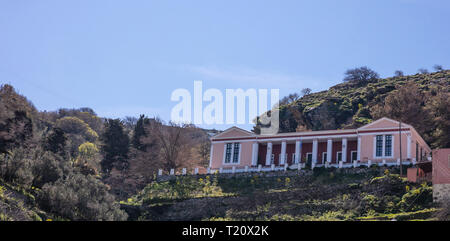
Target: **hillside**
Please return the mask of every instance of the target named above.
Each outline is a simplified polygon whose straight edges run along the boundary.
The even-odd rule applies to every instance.
[[[421,106],[426,110],[430,117],[427,121],[426,125],[415,122],[421,122],[414,118],[407,118],[403,121],[414,126],[432,147],[448,147],[448,142],[438,142],[440,133],[432,133],[440,125],[438,122],[444,120],[446,124],[444,128],[447,132],[450,118],[448,108],[440,113],[432,107],[434,102],[443,102],[436,97],[443,95],[442,99],[447,101],[448,107],[450,103],[448,102],[450,90],[450,70],[443,70],[443,71],[426,74],[418,74],[407,76],[403,76],[380,79],[361,85],[350,82],[346,82],[330,87],[328,90],[306,95],[299,99],[290,103],[280,105],[280,132],[291,132],[297,130],[322,130],[335,129],[356,128],[368,123],[375,119],[377,114],[377,108],[383,107],[387,96],[396,94],[400,88],[415,85],[419,90],[418,94],[424,100]],[[254,132],[258,132],[259,126],[255,126]],[[396,106],[396,108],[403,108],[403,106]],[[405,111],[410,111],[405,107]],[[386,116],[395,118],[395,116]],[[420,117],[424,119],[425,115]]]
[[[296,171],[243,175],[220,174],[211,176],[178,177],[169,181],[153,182],[137,195],[121,203],[122,207],[129,214],[129,220],[283,220],[416,220],[430,220],[435,218],[437,208],[432,204],[432,189],[430,185],[410,183],[397,175],[398,168],[371,167],[371,168],[339,169],[316,168],[314,172],[304,171],[299,175]]]

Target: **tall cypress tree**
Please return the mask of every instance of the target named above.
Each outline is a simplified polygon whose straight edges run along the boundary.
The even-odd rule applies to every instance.
[[[132,143],[133,147],[141,151],[146,151],[147,146],[146,145],[142,143],[141,139],[142,137],[146,137],[147,135],[145,128],[145,125],[149,124],[149,119],[143,115],[140,115],[140,117],[138,120],[134,129],[134,132],[132,138]]]
[[[101,164],[103,172],[108,172],[114,167],[119,169],[123,169],[127,167],[128,161],[129,143],[130,143],[128,135],[124,132],[124,126],[121,120],[117,119],[107,119],[105,123],[105,129],[100,139],[102,142],[101,149],[104,156]]]

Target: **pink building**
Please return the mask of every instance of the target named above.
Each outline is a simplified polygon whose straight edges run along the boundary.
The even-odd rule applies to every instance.
[[[376,164],[397,165],[400,160],[400,147],[399,122],[386,118],[382,118],[357,129],[335,130],[282,133],[271,135],[258,135],[236,127],[232,127],[211,138],[211,154],[209,167],[213,170],[220,170],[224,172],[243,170],[255,171],[259,169],[263,170],[281,169],[287,167],[293,168],[304,167],[306,162],[310,163],[312,167],[326,166],[345,167],[350,167],[354,165],[365,165]],[[406,124],[401,124],[401,140],[402,160],[405,164],[414,163],[419,160],[424,160],[431,153],[431,149],[413,127]]]
[[[445,149],[439,149],[433,150],[432,155],[432,174],[433,190],[433,194],[434,200],[439,201],[446,200],[444,199],[450,200],[450,148]]]

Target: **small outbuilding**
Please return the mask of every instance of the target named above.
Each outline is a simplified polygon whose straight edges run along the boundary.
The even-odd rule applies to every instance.
[[[450,147],[445,149],[436,149],[432,151],[432,171],[433,193],[433,199],[438,202],[444,200],[450,200]]]

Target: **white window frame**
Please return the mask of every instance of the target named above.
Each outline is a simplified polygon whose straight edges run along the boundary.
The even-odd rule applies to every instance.
[[[378,134],[373,137],[373,158],[376,159],[393,158],[394,156],[394,144],[395,136],[392,134]],[[381,156],[377,156],[376,154],[377,142],[376,144],[377,139],[377,135],[378,136],[381,135],[382,137],[382,154]],[[389,135],[391,136],[391,155],[387,156],[386,156],[385,152],[386,144],[386,136]]]
[[[351,151],[351,153],[350,158],[351,162],[356,161],[358,160],[355,160],[353,158],[353,153],[357,153],[357,151]],[[356,159],[357,159],[357,155],[356,154]]]
[[[310,152],[307,152],[306,155],[305,163],[308,159],[308,155],[311,155],[311,163],[313,160],[312,159],[313,155],[312,154],[314,153]]]
[[[271,156],[271,164],[272,164],[276,163],[274,162],[275,158],[274,159],[275,154],[272,153]]]
[[[239,165],[240,163],[242,148],[242,144],[238,142],[228,142],[224,144],[224,151],[223,160],[222,164],[225,165]],[[226,146],[227,144],[231,144],[232,146],[231,150],[230,163],[225,163],[226,157]],[[233,162],[234,158],[233,159],[234,153],[234,149],[235,143],[238,143],[239,145],[238,162]]]
[[[322,161],[322,162],[324,165],[327,161],[327,159],[325,157],[325,154],[327,154],[327,152],[322,152],[322,157],[321,155],[322,159],[321,157]],[[325,159],[324,161],[324,157]]]
[[[385,134],[383,140],[384,140],[383,143],[383,156],[386,158],[390,158],[394,157],[394,135],[392,134]],[[385,140],[386,142],[386,136],[389,135],[391,136],[391,155],[387,156],[386,157],[385,151],[386,145]]]
[[[342,161],[342,151],[338,151],[337,153],[336,151],[336,162],[339,163],[339,161]],[[339,160],[338,156],[339,158],[339,154],[341,154],[341,160]]]

